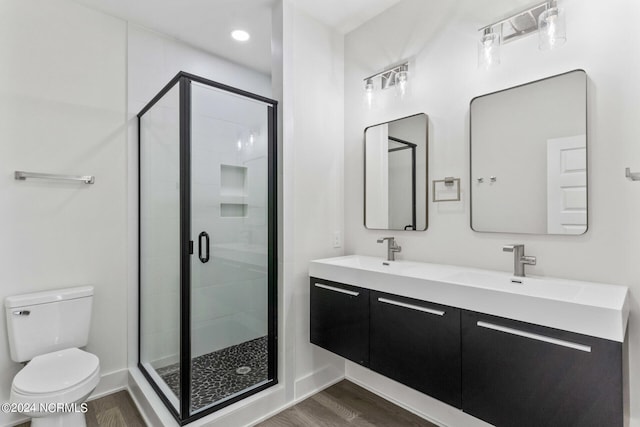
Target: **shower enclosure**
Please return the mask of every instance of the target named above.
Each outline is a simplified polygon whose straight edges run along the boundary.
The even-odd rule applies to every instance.
[[[277,383],[276,368],[276,165],[276,101],[189,74],[181,72],[138,114],[139,158],[139,368],[179,423],[185,424]]]

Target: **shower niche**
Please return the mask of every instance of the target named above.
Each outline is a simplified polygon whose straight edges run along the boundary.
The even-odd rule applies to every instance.
[[[139,368],[178,422],[185,424],[276,384],[276,280],[276,101],[180,71],[138,115],[139,156]]]

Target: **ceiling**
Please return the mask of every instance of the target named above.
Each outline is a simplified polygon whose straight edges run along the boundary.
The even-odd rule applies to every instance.
[[[109,0],[74,0],[77,2],[147,28],[170,36],[198,48],[267,74],[271,74],[271,10],[276,0]],[[402,0],[290,0],[295,6],[327,25],[344,34],[349,32]],[[404,0],[411,2],[430,2],[435,5],[446,3],[455,4],[471,15],[484,21],[492,21],[514,8],[531,3],[532,0]],[[246,29],[251,35],[249,42],[239,43],[230,38],[230,32],[235,29]]]
[[[327,25],[344,34],[348,33],[370,19],[402,0],[294,0],[294,4],[300,9]]]
[[[267,74],[271,74],[271,9],[276,0],[107,0],[75,0],[76,2],[128,21],[173,37],[188,44]],[[334,28],[345,34],[400,0],[293,0],[294,5],[327,25]],[[235,29],[244,29],[252,35],[248,42],[239,43],[230,38],[230,32]]]
[[[190,45],[267,74],[271,74],[271,10],[274,0],[108,0],[74,0],[77,2],[147,28],[173,37]],[[240,43],[230,38],[230,32],[235,29],[244,29],[252,35],[249,41]]]

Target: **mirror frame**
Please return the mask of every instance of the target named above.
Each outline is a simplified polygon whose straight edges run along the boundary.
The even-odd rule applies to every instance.
[[[379,123],[365,127],[363,134],[363,224],[366,230],[396,231],[404,231],[423,232],[427,230],[429,226],[429,168],[429,118],[428,114],[421,112],[402,117],[384,122]],[[372,228],[367,226],[366,221],[367,206],[366,183],[367,170],[366,159],[366,133],[368,129],[377,126],[394,122],[405,119],[411,118],[418,116],[424,116],[426,120],[425,123],[425,163],[426,167],[424,180],[425,182],[425,228],[422,230],[406,230],[383,228]],[[418,178],[416,175],[414,169],[414,184],[418,182]],[[414,201],[414,206],[417,206],[417,201]]]
[[[481,95],[472,98],[469,104],[469,198],[469,206],[470,210],[469,223],[471,230],[478,233],[501,234],[516,234],[546,236],[571,236],[575,237],[584,235],[588,232],[590,227],[589,202],[589,185],[591,181],[589,171],[589,118],[588,114],[589,106],[589,91],[588,93],[589,79],[588,74],[584,69],[579,68],[531,81],[510,87]],[[472,152],[472,148],[473,144],[472,137],[473,132],[471,108],[473,103],[477,99],[534,84],[558,77],[564,76],[575,72],[582,72],[585,76],[585,108],[584,112],[585,122],[585,155],[586,189],[585,201],[586,209],[586,227],[584,232],[579,234],[562,234],[540,233],[521,231],[486,231],[473,229],[473,182],[472,167],[473,163]]]

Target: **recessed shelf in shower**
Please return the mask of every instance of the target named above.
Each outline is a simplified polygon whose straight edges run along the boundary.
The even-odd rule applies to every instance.
[[[247,176],[248,168],[243,166],[237,166],[224,164],[220,164],[220,196],[247,196]]]
[[[220,216],[230,218],[240,218],[247,217],[248,206],[244,203],[220,203]]]

